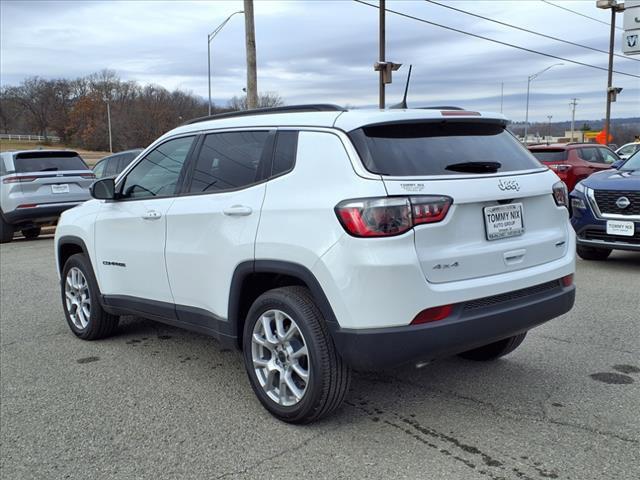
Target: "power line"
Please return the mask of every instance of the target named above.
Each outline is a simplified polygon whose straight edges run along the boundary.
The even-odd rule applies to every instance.
[[[600,70],[604,71],[608,71],[607,67],[602,67],[546,53],[498,40],[458,29],[433,22],[414,16],[386,8],[385,11],[400,16],[418,21],[427,24],[466,35],[481,39],[520,50],[578,65]],[[640,78],[640,75],[617,71],[612,71],[620,75],[636,78]],[[362,0],[353,0],[356,2],[378,9],[378,6]]]
[[[546,0],[540,0],[543,2],[547,4],[558,8],[575,14],[592,20],[606,25],[610,27],[610,23],[587,15],[570,9],[556,4]],[[624,30],[623,28],[617,27],[615,28],[619,30]]]
[[[585,45],[573,42],[556,37],[513,25],[508,23],[493,19],[477,14],[451,6],[447,5],[431,0],[425,0],[426,2],[471,16],[485,20],[511,28],[542,37],[556,41],[590,50],[608,55],[609,52]],[[628,56],[618,54],[614,54],[615,56],[629,60],[640,61],[640,59],[633,58]]]

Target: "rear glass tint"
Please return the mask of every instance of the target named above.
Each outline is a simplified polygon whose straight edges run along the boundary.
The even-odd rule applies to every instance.
[[[19,154],[14,159],[14,164],[16,173],[38,172],[57,171],[80,170],[90,170],[81,158],[77,154],[70,152],[66,154],[63,152],[53,152],[49,154],[42,152],[35,153]]]
[[[566,160],[567,156],[566,150],[562,149],[545,149],[543,150],[531,150],[531,152],[539,161],[544,162],[551,162],[562,161]]]
[[[382,175],[397,176],[459,175],[464,173],[446,168],[451,166],[471,162],[496,162],[500,164],[497,172],[506,172],[538,168],[542,165],[501,125],[488,123],[440,122],[428,122],[424,123],[405,123],[364,127],[349,133],[367,170]]]

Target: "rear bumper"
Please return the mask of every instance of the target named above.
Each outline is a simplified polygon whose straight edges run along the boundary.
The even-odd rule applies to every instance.
[[[345,361],[355,369],[376,370],[411,362],[426,361],[459,353],[521,333],[568,312],[573,306],[575,298],[575,286],[564,287],[557,281],[506,294],[489,297],[456,305],[452,316],[444,320],[423,325],[368,329],[342,329],[335,327],[332,332],[337,349]]]
[[[64,211],[74,207],[84,202],[79,201],[77,202],[69,202],[53,204],[52,205],[46,204],[40,206],[29,208],[21,208],[8,212],[3,212],[3,215],[6,221],[11,224],[15,224],[31,222],[36,223],[45,223],[55,221]]]

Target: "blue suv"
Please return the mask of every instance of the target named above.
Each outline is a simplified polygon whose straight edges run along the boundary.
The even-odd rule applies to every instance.
[[[615,170],[609,170],[596,173],[578,183],[570,195],[572,212],[571,221],[577,235],[577,254],[585,260],[605,260],[614,249],[636,251],[640,252],[640,151]]]

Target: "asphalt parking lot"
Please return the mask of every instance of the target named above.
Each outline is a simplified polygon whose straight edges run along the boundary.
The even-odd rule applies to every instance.
[[[615,253],[604,263],[578,261],[576,306],[572,312],[531,332],[524,344],[510,356],[488,365],[454,358],[430,364],[422,369],[407,368],[378,373],[356,373],[346,405],[331,418],[309,426],[293,427],[272,419],[253,396],[238,352],[223,349],[212,339],[137,318],[123,319],[117,336],[97,342],[78,341],[69,331],[62,312],[54,266],[51,236],[32,241],[18,240],[0,247],[0,376],[0,476],[5,479],[110,478],[126,479],[307,478],[512,479],[640,479],[640,254]]]

